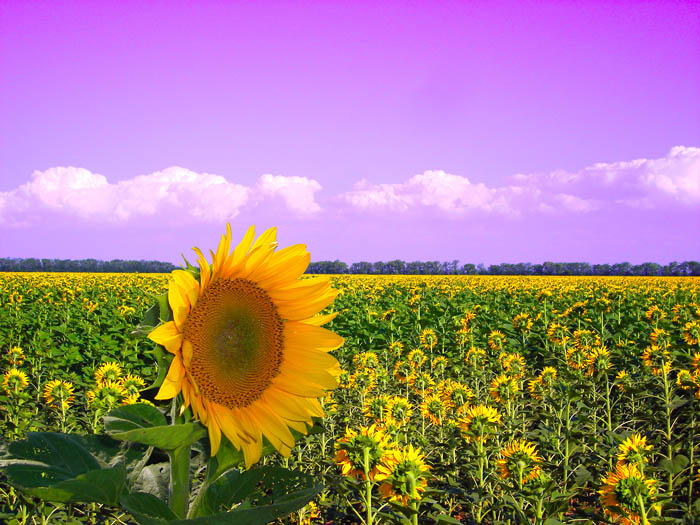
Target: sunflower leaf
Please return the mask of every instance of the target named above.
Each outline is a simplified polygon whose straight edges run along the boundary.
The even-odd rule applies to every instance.
[[[151,494],[140,492],[123,494],[120,501],[121,507],[129,512],[140,525],[166,525],[172,522],[178,518],[167,505],[162,500]]]
[[[81,441],[80,436],[57,433],[43,432],[45,433],[29,433],[26,439],[11,443],[1,465],[11,484],[30,494],[46,500],[64,503],[83,502],[96,502],[108,505],[116,505],[126,482],[126,469],[123,461],[119,461],[113,466],[103,468],[104,464],[91,454]]]
[[[178,524],[189,523],[207,525],[239,524],[244,525],[262,525],[283,517],[302,507],[323,489],[323,485],[316,483],[316,479],[311,475],[278,467],[267,466],[246,471],[230,470],[209,485],[196,508],[192,509],[192,519],[174,522]],[[234,506],[238,507],[231,511],[225,511]]]
[[[131,441],[167,450],[173,450],[179,447],[189,445],[202,438],[206,433],[206,429],[200,424],[196,422],[172,425],[168,425],[164,416],[156,407],[141,403],[116,408],[104,416],[105,432],[114,439],[125,441]]]

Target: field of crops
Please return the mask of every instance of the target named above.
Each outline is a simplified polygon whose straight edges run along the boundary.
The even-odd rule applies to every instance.
[[[695,416],[700,398],[700,278],[666,278],[338,276],[332,279],[341,292],[331,307],[340,314],[326,326],[346,339],[344,346],[334,352],[342,367],[338,388],[322,399],[327,416],[299,441],[288,459],[272,454],[262,461],[315,474],[327,488],[302,510],[283,520],[288,523],[408,523],[417,514],[417,523],[679,523],[690,524],[700,522],[700,430]],[[131,334],[156,296],[167,289],[168,275],[108,274],[0,274],[0,364],[2,371],[0,429],[6,442],[23,438],[30,432],[47,430],[91,434],[102,432],[102,415],[116,406],[154,397],[147,387],[156,377],[152,341]],[[46,505],[11,488],[4,477],[0,479],[0,520],[9,523],[129,523],[129,516],[94,505]]]

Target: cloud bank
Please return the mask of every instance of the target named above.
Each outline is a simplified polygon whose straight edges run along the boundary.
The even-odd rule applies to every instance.
[[[387,184],[374,184],[364,180],[357,183],[352,191],[339,195],[340,199],[355,208],[365,210],[384,210],[400,212],[421,208],[432,208],[445,214],[458,216],[476,212],[514,216],[530,212],[545,212],[584,213],[621,206],[660,210],[676,207],[692,208],[700,206],[700,148],[676,146],[665,157],[610,163],[598,163],[576,172],[559,170],[547,173],[517,174],[510,178],[509,184],[491,188],[482,183],[473,183],[466,177],[439,171],[428,171],[411,177],[403,183]]]
[[[700,208],[700,148],[676,146],[663,158],[593,164],[575,172],[559,170],[544,173],[514,174],[505,185],[491,187],[482,182],[473,182],[467,177],[433,169],[412,176],[400,183],[375,183],[363,179],[354,185],[352,191],[329,196],[335,212],[355,216],[369,212],[399,214],[411,212],[420,214],[459,217],[475,214],[510,217],[535,214],[587,214],[627,207],[638,210],[695,210]],[[231,220],[243,212],[266,206],[276,210],[278,203],[285,207],[288,214],[302,219],[323,216],[325,210],[315,197],[323,188],[317,180],[305,177],[264,174],[252,185],[237,184],[220,175],[196,172],[180,167],[173,167],[111,184],[103,175],[79,167],[54,167],[43,171],[35,171],[27,182],[12,190],[0,193],[0,227],[37,224],[50,212],[90,223],[122,223],[154,217],[173,217],[193,223],[219,223]]]
[[[224,176],[196,172],[180,167],[171,167],[164,170],[113,183],[108,182],[106,177],[83,168],[69,167],[55,167],[42,171],[35,171],[28,182],[9,192],[0,192],[0,219],[5,225],[16,226],[35,223],[44,214],[52,212],[92,222],[123,223],[144,218],[174,216],[185,218],[190,222],[222,222],[233,219],[246,208],[254,208],[270,198],[281,198],[291,213],[307,217],[321,211],[313,196],[322,187],[317,181],[301,177],[286,177],[279,175],[262,175],[255,186],[247,186],[228,181]]]

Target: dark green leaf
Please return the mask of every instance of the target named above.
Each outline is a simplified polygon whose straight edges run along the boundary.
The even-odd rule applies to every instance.
[[[121,407],[110,412],[104,418],[106,433],[115,439],[140,443],[166,450],[173,450],[178,447],[191,444],[205,436],[207,431],[200,423],[196,422],[174,425],[167,425],[165,418],[155,407],[145,404],[135,404]]]
[[[178,518],[167,505],[166,503],[151,494],[139,492],[122,495],[120,502],[121,506],[126,510],[137,520],[140,525],[167,525]]]

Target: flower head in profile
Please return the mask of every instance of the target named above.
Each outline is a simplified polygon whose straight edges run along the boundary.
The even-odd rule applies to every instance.
[[[137,375],[133,374],[127,374],[126,376],[122,377],[119,381],[125,390],[130,394],[139,393],[146,385],[144,379]]]
[[[502,374],[492,380],[489,391],[491,396],[497,403],[504,404],[514,399],[519,391],[520,389],[516,378],[504,374]]]
[[[427,479],[430,468],[426,463],[424,455],[410,444],[409,446],[391,451],[391,463],[390,474],[383,481],[379,488],[380,494],[387,500],[406,506],[413,501],[419,501],[427,486]]]
[[[344,436],[336,441],[336,454],[334,460],[340,467],[343,475],[365,480],[365,472],[370,480],[379,479],[386,475],[386,466],[391,464],[391,457],[390,453],[395,447],[387,435],[374,424],[368,427],[361,427],[358,432],[348,428]]]
[[[29,383],[28,377],[26,373],[15,368],[12,368],[4,374],[2,384],[4,390],[8,393],[12,393],[19,392],[25,388]]]
[[[601,503],[607,515],[614,521],[627,525],[640,525],[642,509],[640,505],[640,499],[643,504],[647,513],[652,510],[659,510],[654,502],[656,493],[656,480],[646,478],[641,472],[637,465],[633,463],[618,463],[614,471],[608,472],[606,476],[602,478],[602,486],[599,492]]]
[[[624,464],[629,463],[634,463],[641,465],[648,462],[648,456],[654,445],[647,444],[647,438],[638,433],[634,433],[623,440],[618,447],[617,461]]]
[[[420,407],[421,414],[434,425],[441,426],[447,415],[447,409],[446,405],[440,396],[432,394],[433,395],[427,395],[421,404]]]
[[[18,346],[13,346],[8,350],[6,355],[10,365],[15,368],[21,365],[25,361],[25,356],[23,350]]]
[[[500,459],[496,460],[496,466],[499,471],[499,476],[503,479],[512,478],[515,480],[520,480],[525,483],[538,477],[541,471],[542,458],[538,456],[535,444],[524,440],[515,440],[501,449],[501,455]]]
[[[487,342],[490,348],[494,351],[502,351],[504,348],[507,341],[507,337],[499,330],[494,330],[489,333]]]
[[[413,412],[411,404],[404,397],[398,396],[392,396],[388,399],[387,408],[390,418],[399,426],[405,425],[410,419]]]
[[[88,406],[98,409],[110,409],[120,404],[122,400],[127,393],[120,382],[111,380],[107,380],[97,385],[94,389],[87,391],[86,396]]]
[[[306,433],[313,416],[322,417],[323,412],[318,398],[337,386],[336,371],[339,362],[327,352],[341,347],[343,339],[322,326],[334,318],[336,314],[316,315],[332,303],[337,293],[331,286],[328,276],[301,278],[311,259],[305,245],[294,245],[277,251],[276,228],[271,228],[256,239],[253,226],[248,229],[240,243],[232,249],[232,233],[229,225],[210,263],[196,247],[199,269],[174,270],[169,279],[168,300],[174,318],[157,327],[148,337],[174,355],[170,367],[155,399],[170,399],[182,393],[183,407],[191,407],[194,415],[208,428],[212,456],[219,451],[222,433],[236,448],[242,449],[247,469],[261,458],[264,437],[283,455],[288,456],[296,441],[290,430]]]
[[[496,433],[501,421],[501,416],[497,409],[483,405],[478,405],[470,407],[466,411],[465,416],[458,421],[458,425],[461,430],[463,436],[467,442],[479,442],[483,443],[487,438]]]
[[[669,349],[660,347],[656,345],[651,345],[645,349],[642,355],[642,361],[645,366],[651,370],[652,374],[657,376],[670,373],[671,367],[671,361]]]
[[[74,387],[72,383],[64,380],[54,379],[44,385],[43,398],[47,405],[61,409],[67,409],[74,401]]]
[[[95,381],[99,386],[107,381],[112,381],[116,382],[120,381],[122,374],[122,369],[118,362],[108,362],[103,364],[99,367],[95,373]]]
[[[425,328],[421,333],[419,337],[420,342],[424,348],[428,349],[432,349],[437,343],[437,336],[434,330],[429,328]]]

